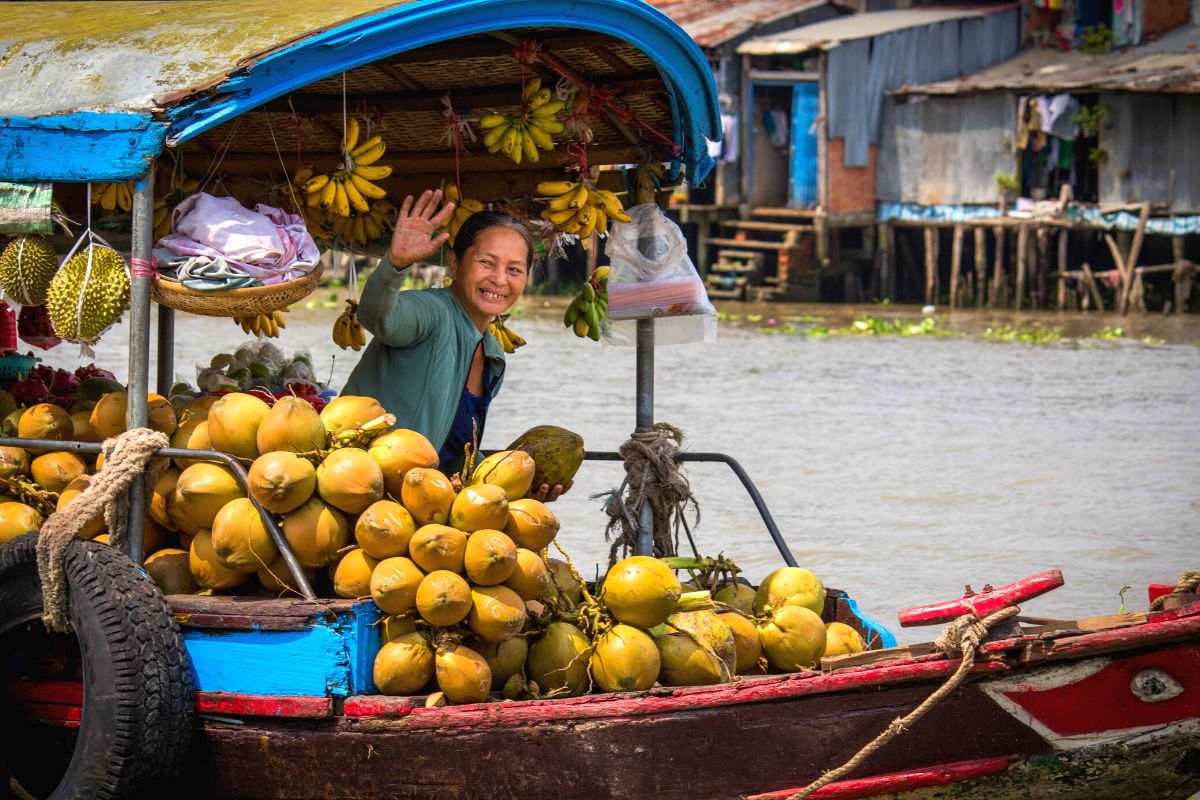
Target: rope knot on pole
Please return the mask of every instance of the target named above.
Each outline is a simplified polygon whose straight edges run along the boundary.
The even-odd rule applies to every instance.
[[[50,631],[64,633],[71,631],[63,563],[68,545],[98,513],[103,513],[108,527],[111,545],[122,548],[128,531],[129,487],[137,475],[144,475],[150,490],[166,465],[166,459],[159,459],[147,468],[157,450],[170,445],[166,434],[147,428],[135,428],[103,442],[104,465],[100,472],[92,476],[87,488],[66,507],[50,515],[41,526],[36,550],[39,576],[43,589],[43,622]]]
[[[699,522],[699,506],[691,490],[689,481],[680,469],[677,458],[684,438],[683,430],[667,423],[658,422],[652,428],[636,430],[618,450],[624,461],[626,476],[620,488],[595,496],[606,497],[605,510],[610,519],[606,529],[606,541],[611,542],[610,566],[616,562],[621,554],[633,553],[639,529],[638,516],[645,503],[652,509],[654,552],[655,557],[676,555],[678,548],[678,526],[685,524],[684,511],[689,505],[693,508],[694,524]]]

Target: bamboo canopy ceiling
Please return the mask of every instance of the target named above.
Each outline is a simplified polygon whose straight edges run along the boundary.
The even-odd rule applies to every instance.
[[[669,19],[640,0],[419,0],[412,2],[290,0],[287,4],[254,0],[231,3],[197,0],[193,2],[10,3],[0,9],[0,180],[109,180],[134,178],[166,148],[184,148],[189,171],[205,169],[218,161],[224,175],[260,175],[303,162],[325,165],[338,159],[345,111],[384,136],[395,172],[416,183],[457,173],[524,173],[522,183],[559,171],[566,144],[586,145],[589,164],[675,160],[697,180],[709,166],[704,139],[720,135],[712,75],[699,48]],[[534,164],[514,165],[501,154],[491,155],[464,130],[457,153],[446,111],[472,122],[488,111],[517,112],[523,85],[535,76],[565,95],[575,91],[589,100],[586,128],[569,128],[557,147]],[[60,159],[43,157],[57,147]]]

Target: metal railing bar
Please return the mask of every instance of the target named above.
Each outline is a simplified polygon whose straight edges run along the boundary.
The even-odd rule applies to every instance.
[[[723,463],[731,468],[750,496],[777,548],[787,565],[793,567],[798,565],[764,500],[759,490],[740,463],[729,455],[723,453],[701,452],[682,452],[677,455],[677,459],[682,462],[696,462]],[[587,451],[584,460],[622,462],[623,458],[617,451]]]
[[[249,492],[247,471],[237,458],[217,451],[166,447],[157,450],[156,455],[160,457],[215,461],[219,461],[233,472],[239,484],[258,511],[265,527],[281,554],[298,589],[305,599],[314,601],[318,599],[291,548],[271,513],[264,508]],[[95,443],[38,439],[26,439],[11,437],[0,437],[0,446],[65,451],[97,455],[102,453],[102,445]]]

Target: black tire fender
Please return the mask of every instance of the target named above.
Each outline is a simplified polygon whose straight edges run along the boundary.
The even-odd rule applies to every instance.
[[[68,586],[71,619],[83,663],[83,705],[78,738],[65,774],[50,798],[54,800],[84,800],[137,797],[165,788],[178,774],[191,741],[194,680],[182,636],[159,589],[145,572],[115,547],[77,538],[66,549],[64,571]],[[36,566],[36,533],[11,540],[0,547],[0,635],[41,619],[42,589]]]

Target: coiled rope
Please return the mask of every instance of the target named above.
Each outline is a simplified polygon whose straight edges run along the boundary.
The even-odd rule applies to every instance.
[[[66,507],[50,515],[41,526],[36,550],[38,570],[43,589],[43,621],[50,631],[64,633],[71,632],[68,610],[67,588],[64,573],[64,558],[68,545],[99,512],[103,511],[109,532],[109,543],[117,548],[123,547],[128,532],[129,486],[138,475],[145,475],[148,495],[167,464],[167,459],[159,459],[146,468],[157,450],[170,444],[166,434],[147,428],[136,428],[103,442],[104,465],[100,472],[92,476],[87,488]]]
[[[1171,594],[1192,593],[1196,592],[1200,585],[1200,571],[1185,571],[1179,577],[1176,585]],[[1166,599],[1169,595],[1164,595],[1155,599],[1150,606],[1150,611],[1157,611],[1162,609]]]
[[[685,522],[684,513],[688,505],[692,506],[695,525],[700,521],[699,507],[685,475],[681,472],[677,459],[684,436],[682,430],[661,421],[648,430],[637,430],[619,449],[626,471],[625,481],[620,488],[593,497],[608,497],[604,508],[610,518],[605,533],[606,541],[610,541],[610,567],[617,562],[620,553],[628,554],[634,551],[640,526],[637,516],[644,504],[649,503],[652,510],[654,553],[656,557],[676,555],[678,548],[678,527]]]
[[[840,779],[855,769],[867,758],[897,736],[909,729],[935,705],[960,686],[966,679],[975,662],[977,646],[986,638],[989,629],[995,624],[1019,614],[1019,607],[1008,606],[982,619],[973,613],[962,615],[949,624],[933,645],[951,658],[960,655],[962,659],[957,669],[946,682],[917,707],[906,715],[891,722],[886,729],[842,766],[825,773],[802,790],[786,798],[786,800],[804,800],[823,787]]]

